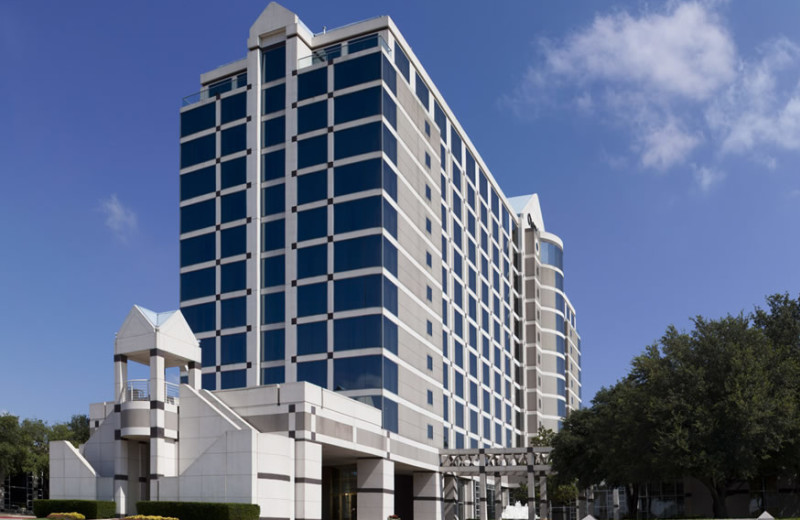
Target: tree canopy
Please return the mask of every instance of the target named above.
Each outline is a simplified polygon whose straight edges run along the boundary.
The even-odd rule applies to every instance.
[[[800,298],[794,301],[785,294],[767,298],[768,310],[758,308],[750,315],[728,316],[718,320],[709,320],[700,316],[693,319],[693,329],[687,333],[670,326],[660,340],[634,359],[630,373],[615,385],[597,392],[591,407],[571,413],[554,442],[554,469],[564,476],[577,478],[581,486],[602,483],[627,486],[629,513],[635,513],[639,484],[691,476],[705,484],[712,498],[715,517],[727,516],[725,497],[729,484],[762,476],[794,476],[798,472],[800,425]]]
[[[76,446],[86,442],[89,437],[89,418],[85,415],[73,415],[69,422],[57,423],[51,426],[39,419],[25,419],[20,422],[19,417],[3,413],[0,417],[0,483],[2,483],[6,475],[24,472],[39,473],[47,474],[49,470],[49,442],[59,440],[68,440]]]

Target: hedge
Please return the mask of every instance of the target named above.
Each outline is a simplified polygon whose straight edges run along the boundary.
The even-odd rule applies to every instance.
[[[116,517],[116,509],[115,502],[111,501],[87,500],[57,499],[36,499],[33,504],[34,512],[37,518],[46,518],[49,514],[54,513],[75,512],[83,514],[86,519],[99,519],[112,518]]]
[[[137,505],[137,513],[143,515],[154,515],[177,518],[181,520],[258,520],[260,515],[260,507],[255,504],[231,503],[191,502],[159,501],[139,501]]]

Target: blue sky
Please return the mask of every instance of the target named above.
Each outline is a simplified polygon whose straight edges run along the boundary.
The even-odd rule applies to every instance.
[[[800,2],[494,2],[287,2],[314,32],[386,13],[392,16],[508,196],[539,192],[547,228],[565,240],[566,289],[577,310],[583,345],[584,401],[626,374],[631,358],[660,337],[668,324],[688,329],[690,316],[748,312],[769,293],[800,291]],[[113,337],[134,302],[160,312],[178,307],[178,114],[181,98],[199,90],[199,74],[245,55],[248,29],[267,2],[128,2],[51,2],[8,0],[0,3],[0,175],[0,230],[3,242],[0,264],[0,410],[54,422],[88,411],[88,403],[113,399]]]

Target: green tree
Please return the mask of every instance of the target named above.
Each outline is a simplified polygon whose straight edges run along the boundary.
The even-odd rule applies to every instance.
[[[633,373],[648,388],[649,396],[660,396],[651,402],[650,411],[657,427],[654,446],[659,455],[660,467],[696,478],[706,486],[712,498],[714,516],[727,517],[725,500],[728,486],[735,481],[746,481],[758,475],[764,469],[764,462],[772,459],[783,450],[784,444],[796,435],[797,413],[791,382],[797,378],[796,361],[788,357],[786,348],[772,343],[760,329],[750,326],[748,318],[741,315],[714,321],[698,317],[694,319],[694,331],[684,335],[671,326],[661,341],[660,349],[653,348],[635,360]]]
[[[16,473],[21,471],[24,455],[22,445],[19,421],[18,417],[8,414],[2,414],[0,417],[0,486],[2,486],[7,475]]]

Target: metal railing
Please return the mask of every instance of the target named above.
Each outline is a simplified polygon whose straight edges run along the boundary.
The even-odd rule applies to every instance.
[[[140,401],[150,401],[149,385],[150,381],[147,379],[127,380],[121,402]],[[169,382],[165,382],[165,402],[171,404],[177,404],[179,397],[179,384]]]
[[[391,50],[385,39],[378,34],[372,34],[343,43],[332,45],[319,50],[312,51],[312,54],[298,59],[298,70],[306,68],[320,63],[327,62],[336,58],[374,47],[380,47],[391,55]]]
[[[215,97],[217,94],[221,94],[247,85],[247,73],[242,73],[213,84],[198,92],[184,97],[182,101],[182,106],[186,106]]]

